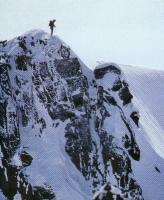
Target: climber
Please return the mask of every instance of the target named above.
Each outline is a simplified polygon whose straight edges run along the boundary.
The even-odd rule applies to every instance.
[[[53,34],[54,27],[56,27],[55,24],[56,20],[54,19],[55,20],[51,20],[49,21],[49,25],[51,32],[51,37]]]

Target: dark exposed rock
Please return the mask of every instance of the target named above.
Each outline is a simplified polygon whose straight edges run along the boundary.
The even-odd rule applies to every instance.
[[[80,63],[79,62],[77,58],[72,58],[68,59],[64,59],[56,61],[56,68],[57,72],[61,75],[62,78],[67,78],[81,75]]]
[[[129,103],[131,103],[131,98],[132,100],[133,96],[130,92],[128,87],[126,86],[127,87],[123,87],[119,92],[120,99],[123,101],[123,105],[125,105]]]
[[[161,173],[161,172],[157,166],[155,166],[155,170],[159,173]]]
[[[0,85],[2,89],[7,95],[11,95],[11,88],[9,76],[8,72],[9,66],[8,64],[0,64]]]
[[[98,86],[97,95],[97,104],[98,106],[102,106],[103,104],[103,94],[104,96],[103,91],[103,87],[102,86]]]
[[[122,84],[121,80],[116,80],[113,85],[112,89],[113,91],[117,91],[121,89],[122,88]]]
[[[130,182],[130,190],[136,190],[135,195],[132,195],[135,193],[129,193],[129,190],[124,190],[124,188],[118,188],[117,186],[113,185],[112,185],[108,182],[103,186],[102,187],[95,195],[93,199],[94,200],[124,200],[131,199],[143,200],[142,193],[140,189],[135,180],[131,179]]]
[[[43,80],[45,80],[46,78],[50,78],[50,73],[46,62],[41,62],[39,63],[40,75]]]
[[[103,177],[104,182],[107,182],[106,177],[109,172],[110,164],[111,162],[112,171],[117,181],[117,187],[121,190],[122,194],[126,194],[126,196],[128,196],[128,192],[135,198],[142,199],[142,192],[140,187],[137,183],[133,188],[129,183],[134,182],[133,178],[131,177],[132,171],[131,161],[129,157],[129,154],[134,160],[139,160],[140,156],[140,150],[135,140],[135,136],[133,131],[129,123],[124,114],[123,110],[117,105],[117,101],[106,91],[104,89],[102,86],[98,86],[97,95],[97,106],[96,110],[98,110],[100,114],[96,117],[95,124],[95,129],[98,134],[100,138],[100,142],[102,150],[102,156],[104,164],[104,168]],[[109,133],[103,129],[104,122],[108,116],[109,117],[111,116],[110,115],[106,109],[106,105],[103,103],[106,102],[110,105],[113,105],[120,110],[120,116],[128,131],[130,132],[124,137],[127,138],[123,140],[125,149],[120,147],[116,142],[117,141],[115,137],[112,133]],[[119,199],[124,199],[123,196],[117,195],[113,196],[113,192],[111,192],[108,197],[104,196],[104,200],[105,199],[110,197],[112,199],[118,198]],[[129,191],[127,192],[126,192],[125,188],[129,188]],[[127,154],[125,148],[126,150],[127,148],[128,152]],[[97,195],[97,199],[99,198]]]
[[[62,58],[65,59],[69,59],[70,55],[70,48],[67,47],[63,45],[62,44],[59,50],[59,52]]]
[[[132,112],[130,116],[136,125],[139,126],[139,116],[138,112],[134,111],[135,112]]]
[[[109,72],[114,73],[120,75],[121,74],[121,70],[115,66],[113,65],[110,65],[100,68],[94,70],[95,78],[98,79],[102,79],[106,73],[107,74],[108,72],[111,73]]]
[[[27,166],[31,164],[33,159],[31,155],[27,152],[26,151],[22,151],[20,154],[20,159],[22,162],[23,166]]]
[[[78,74],[81,76],[73,77],[66,79],[68,85],[68,89],[70,92],[70,93],[74,91],[77,91],[79,88],[80,92],[86,92],[88,87],[88,83],[87,79],[84,75],[80,74],[82,75]]]
[[[0,168],[0,188],[2,189],[3,193],[6,197],[7,199],[12,200],[13,200],[13,198],[17,192],[17,178],[18,170],[15,166],[11,166],[7,164],[4,163],[4,168]]]
[[[18,77],[17,75],[15,78],[16,83],[20,89],[21,86],[21,82]]]
[[[47,45],[47,40],[45,39],[46,40],[39,39],[39,41],[38,39],[39,43],[45,45],[43,46]]]
[[[39,186],[35,186],[33,189],[34,196],[33,194],[32,200],[43,200],[47,199],[48,200],[53,200],[51,199],[55,200],[56,199],[55,196],[54,192],[49,188],[47,188]]]
[[[20,170],[18,167],[12,165],[6,164],[4,169],[0,168],[0,178],[1,176],[0,183],[0,188],[2,189],[3,193],[6,197],[9,200],[13,200],[14,196],[18,193],[22,194],[21,195],[21,199],[24,200],[46,200],[44,199],[51,200],[56,200],[55,195],[51,188],[46,186],[36,186],[32,187],[32,186],[28,181],[26,177]],[[19,179],[16,178],[20,177],[19,178]]]
[[[37,121],[38,124],[39,122],[42,126],[42,129],[45,129],[46,127],[46,123],[44,119],[42,118],[38,118]]]
[[[129,153],[131,157],[135,160],[139,161],[140,159],[140,150],[138,144],[136,143],[135,136],[132,130],[132,129],[129,124],[126,120],[124,115],[122,111],[121,117],[123,121],[126,126],[128,131],[129,131],[130,135],[130,137],[127,137],[126,134],[124,139],[123,137],[124,143],[125,141],[124,146],[127,147]]]
[[[35,47],[35,44],[33,40],[30,44],[31,44],[31,46]]]
[[[25,51],[27,51],[26,42],[25,37],[18,37],[18,41],[20,42],[18,42],[20,47]]]
[[[93,199],[94,200],[125,200],[120,196],[121,195],[116,193],[118,192],[114,193],[112,190],[112,186],[111,188],[110,183],[106,183],[103,187],[103,189],[101,189],[101,191],[97,193]],[[116,191],[119,189],[115,190]]]
[[[21,112],[22,120],[22,124],[25,128],[28,124],[29,118],[28,117],[27,110],[25,108],[21,107]]]
[[[75,107],[79,107],[83,106],[83,102],[84,102],[83,98],[83,94],[77,94],[72,96],[73,102],[75,106]]]
[[[15,61],[17,65],[17,69],[21,70],[26,71],[30,62],[31,58],[25,55],[19,55],[21,56],[17,56],[16,61]]]
[[[6,159],[10,159],[14,153],[19,144],[20,140],[19,130],[18,128],[16,114],[15,112],[9,112],[7,108],[8,107],[8,103],[5,101],[4,103],[0,103],[1,112],[0,113],[0,145],[3,152],[4,156]]]
[[[3,103],[0,102],[0,112],[1,110],[0,115],[0,127],[5,128],[7,123],[7,118],[6,114],[7,102],[6,101]]]
[[[114,97],[110,96],[105,96],[105,98],[106,98],[108,103],[114,106],[118,105],[117,104],[116,99],[115,101]]]
[[[59,120],[64,121],[69,118],[73,118],[75,115],[75,113],[71,111],[70,111],[67,109],[63,107],[65,106],[61,105],[57,105],[56,107],[52,108],[53,107],[49,108],[48,109],[49,115],[50,115],[52,119],[61,119]]]
[[[90,160],[89,155],[92,149],[91,138],[90,132],[88,126],[88,120],[86,116],[84,116],[80,119],[77,118],[72,120],[72,123],[68,124],[66,127],[66,132],[65,136],[67,139],[65,149],[66,151],[70,156],[73,162],[76,166],[82,173],[87,179],[88,175],[88,174],[90,170],[89,167]]]
[[[0,47],[2,44],[2,47],[5,47],[7,44],[7,40],[3,40],[5,41],[0,41]]]

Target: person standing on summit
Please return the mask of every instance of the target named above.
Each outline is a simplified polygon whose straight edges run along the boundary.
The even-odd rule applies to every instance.
[[[49,25],[51,32],[51,37],[53,34],[54,27],[56,27],[55,24],[56,20],[54,19],[55,20],[51,20],[49,21]]]

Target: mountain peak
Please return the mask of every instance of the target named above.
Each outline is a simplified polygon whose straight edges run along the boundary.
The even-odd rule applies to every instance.
[[[23,37],[28,38],[32,37],[36,39],[47,39],[58,38],[56,35],[52,36],[48,33],[41,29],[33,29],[31,30],[30,30],[18,36],[13,39],[11,39],[11,41],[16,39],[20,37],[20,38]]]
[[[164,196],[163,189],[160,188],[159,183],[163,186],[164,182],[163,176],[159,176],[163,171],[163,161],[156,153],[145,136],[149,134],[154,135],[151,131],[158,132],[153,119],[145,114],[145,97],[141,95],[143,102],[139,101],[138,107],[133,106],[141,86],[131,88],[132,81],[128,81],[117,64],[113,63],[104,63],[96,67],[94,71],[89,70],[64,42],[57,37],[40,30],[32,30],[7,42],[2,42],[0,48],[1,52],[0,57],[0,177],[0,197],[4,196],[8,199],[20,199],[77,200],[91,200],[94,195],[94,200],[116,199],[127,200],[160,199]],[[143,128],[143,117],[152,124],[150,130],[147,125]],[[135,80],[135,72],[131,77]],[[153,191],[151,194],[149,188]]]

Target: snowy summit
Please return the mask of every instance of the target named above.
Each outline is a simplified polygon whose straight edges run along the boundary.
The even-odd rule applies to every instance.
[[[98,66],[93,70],[86,66],[68,46],[56,36],[52,36],[40,30],[33,30],[12,40],[0,42],[0,200],[78,200],[163,200],[164,196],[164,117],[163,113],[164,109],[163,101],[164,97],[164,72],[160,71],[147,70],[134,67],[122,66],[112,63],[105,63]]]

